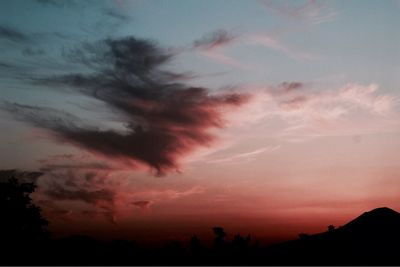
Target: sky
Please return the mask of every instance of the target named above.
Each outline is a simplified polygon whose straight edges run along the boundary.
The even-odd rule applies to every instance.
[[[214,225],[223,226],[228,233],[252,234],[266,242],[294,238],[301,232],[312,233],[324,231],[329,224],[339,226],[365,211],[383,206],[399,210],[400,181],[397,176],[400,170],[399,105],[400,37],[398,33],[400,2],[396,0],[328,0],[324,1],[224,0],[110,0],[106,1],[12,0],[0,2],[0,156],[0,169],[15,169],[41,172],[33,198],[50,222],[50,230],[56,235],[87,234],[102,238],[129,238],[147,241],[188,238],[195,233],[206,238]]]

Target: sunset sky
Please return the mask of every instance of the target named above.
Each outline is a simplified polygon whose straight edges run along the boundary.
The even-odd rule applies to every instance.
[[[312,233],[325,230],[328,224],[341,225],[363,212],[384,205],[400,211],[400,120],[399,97],[400,75],[400,0],[350,0],[334,1],[214,0],[210,1],[186,0],[75,0],[10,0],[0,2],[0,168],[42,172],[34,199],[50,222],[50,228],[55,235],[88,234],[101,238],[131,238],[146,241],[211,235],[210,227],[222,225],[229,234],[249,233],[266,241],[296,237],[299,232]]]

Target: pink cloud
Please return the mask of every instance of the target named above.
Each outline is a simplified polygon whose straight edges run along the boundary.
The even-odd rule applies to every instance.
[[[200,194],[204,192],[204,188],[199,186],[195,186],[190,188],[182,190],[169,189],[149,190],[142,191],[136,192],[135,193],[136,196],[146,197],[146,198],[154,200],[164,200],[177,199],[196,194]]]
[[[207,163],[213,163],[217,164],[226,163],[241,163],[253,160],[256,157],[260,154],[270,151],[274,151],[280,148],[280,145],[275,145],[271,146],[268,146],[258,149],[251,151],[236,154],[223,157],[209,160],[208,159]]]
[[[217,62],[221,64],[230,66],[242,69],[248,69],[251,67],[244,64],[233,58],[226,55],[222,51],[212,49],[214,50],[209,50],[201,51],[200,53],[204,56],[214,60]]]
[[[138,207],[142,210],[147,210],[152,203],[151,201],[143,200],[138,200],[140,201],[136,201],[132,202],[132,204]]]
[[[245,105],[239,114],[232,114],[232,128],[236,128],[238,132],[247,127],[263,127],[262,131],[268,131],[269,135],[275,133],[277,137],[283,137],[295,140],[301,140],[315,136],[346,135],[363,134],[381,132],[391,132],[400,130],[396,108],[398,101],[396,96],[381,92],[376,84],[364,85],[353,83],[334,89],[316,90],[304,85],[298,84],[295,89],[288,90],[289,84],[285,86],[270,87],[266,89],[260,88],[248,88],[254,95],[251,102]],[[277,122],[273,129],[268,127],[271,121]]]
[[[349,84],[341,89],[338,97],[344,101],[346,101],[354,107],[356,108],[358,107],[363,108],[369,110],[373,113],[376,113],[382,115],[387,115],[392,112],[396,99],[395,97],[388,95],[377,95],[373,94],[380,88],[377,84],[371,84],[367,86],[363,86],[358,84]]]
[[[298,82],[288,82],[273,86],[266,87],[256,86],[249,86],[241,89],[252,96],[241,109],[226,115],[228,123],[225,129],[216,133],[223,142],[215,146],[207,148],[189,158],[189,162],[220,164],[240,164],[254,161],[259,157],[264,157],[263,153],[276,153],[274,148],[289,142],[304,142],[315,138],[327,136],[357,136],[369,134],[396,132],[400,131],[397,107],[398,99],[395,95],[387,93],[374,84],[364,85],[356,83],[347,84],[337,88],[317,89],[313,88],[311,84]],[[244,149],[243,144],[249,144],[254,150]]]
[[[320,57],[311,53],[298,50],[290,47],[281,41],[277,36],[265,34],[253,34],[246,37],[246,43],[253,45],[260,45],[264,47],[278,51],[294,59],[309,60],[315,60],[320,58]]]

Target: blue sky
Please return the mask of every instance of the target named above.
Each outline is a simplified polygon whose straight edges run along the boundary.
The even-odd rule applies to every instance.
[[[399,53],[397,49],[400,39],[397,32],[399,4],[395,1],[322,1],[321,16],[333,14],[332,18],[324,22],[316,24],[310,19],[289,18],[265,6],[262,1],[181,1],[92,1],[84,2],[66,1],[61,8],[59,4],[41,4],[34,1],[7,1],[2,4],[0,23],[18,28],[27,33],[59,32],[74,35],[74,42],[68,38],[63,40],[53,39],[40,41],[40,46],[47,50],[53,49],[57,58],[60,46],[65,47],[71,46],[77,41],[99,39],[109,36],[134,35],[138,37],[151,39],[167,47],[188,47],[195,40],[206,34],[222,28],[237,35],[262,34],[278,34],[280,41],[294,50],[314,54],[317,59],[311,60],[293,58],[282,52],[255,45],[235,44],[226,48],[228,54],[243,62],[256,65],[258,69],[249,71],[216,64],[209,60],[200,59],[189,52],[181,54],[174,63],[178,69],[203,73],[216,72],[229,72],[225,75],[206,80],[214,86],[219,86],[246,83],[276,83],[290,79],[294,80],[313,81],[324,78],[342,82],[347,82],[355,79],[361,82],[379,82],[390,91],[398,81],[397,77]],[[104,14],[105,10],[112,10],[128,18],[125,22]],[[289,6],[301,6],[306,1],[290,1]],[[6,56],[16,51],[6,48]],[[274,1],[282,6],[286,4]]]

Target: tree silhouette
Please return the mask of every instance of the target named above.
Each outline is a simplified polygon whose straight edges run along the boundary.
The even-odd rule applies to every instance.
[[[214,233],[216,236],[214,240],[214,243],[217,247],[222,245],[224,243],[224,239],[227,235],[222,227],[213,227],[212,229]]]
[[[250,244],[251,240],[251,237],[249,233],[247,236],[248,237],[242,237],[242,236],[238,234],[236,235],[235,235],[232,242],[235,248],[236,247],[238,249],[243,250],[247,249]]]
[[[191,251],[196,253],[197,252],[201,249],[201,243],[199,238],[195,235],[193,235],[190,239],[190,243]]]
[[[0,171],[0,211],[1,215],[0,224],[0,228],[1,242],[8,243],[17,243],[31,241],[39,241],[45,239],[48,235],[47,227],[48,223],[47,220],[42,217],[40,208],[33,204],[30,195],[35,191],[36,185],[31,182],[21,182],[17,179],[20,173],[13,170],[11,171]]]

